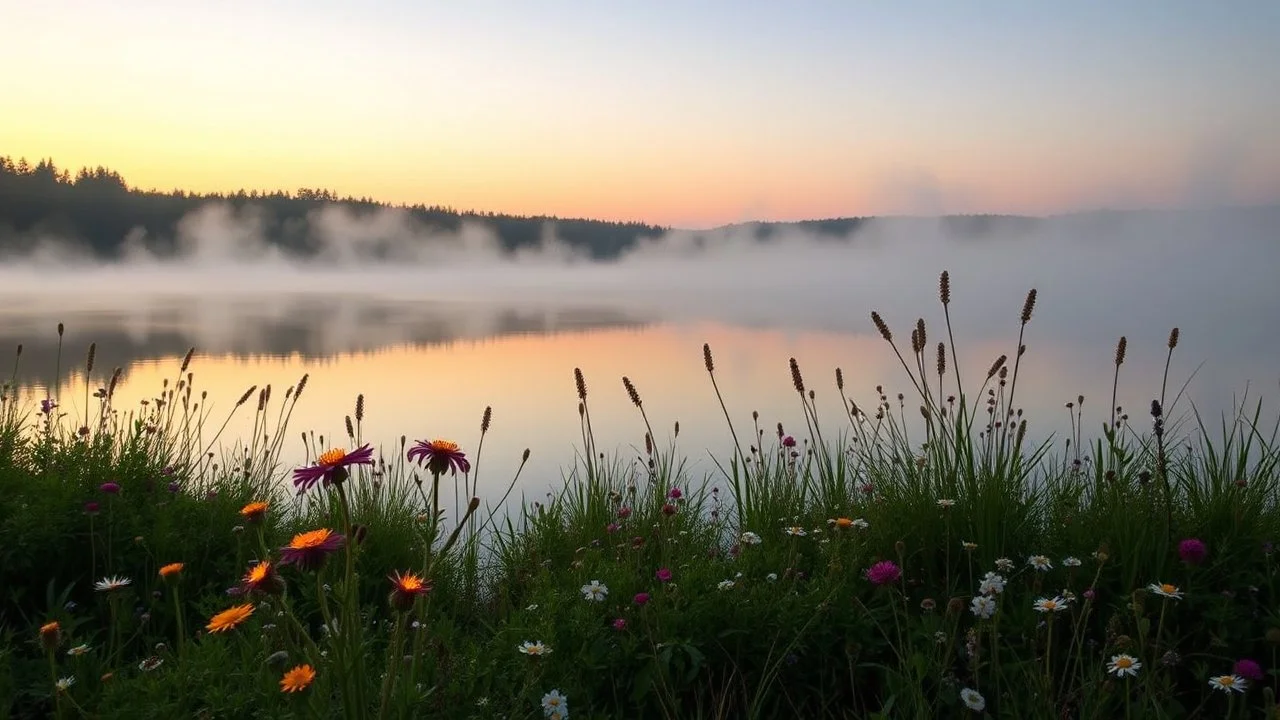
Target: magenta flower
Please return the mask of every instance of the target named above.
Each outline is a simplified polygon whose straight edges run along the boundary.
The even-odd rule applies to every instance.
[[[883,586],[896,582],[901,576],[901,569],[892,561],[883,561],[873,564],[866,572],[866,576],[871,583],[877,586]]]
[[[294,564],[301,570],[312,570],[321,567],[329,554],[342,548],[345,544],[345,537],[326,528],[296,534],[289,544],[280,549],[281,564]]]
[[[98,502],[89,501],[84,504],[84,514],[92,516],[99,514],[100,510],[100,506]]]
[[[1206,544],[1202,541],[1196,538],[1189,538],[1181,541],[1178,546],[1178,550],[1179,556],[1183,562],[1192,565],[1198,565],[1202,563],[1207,556],[1208,550]]]
[[[309,467],[296,469],[293,474],[293,483],[300,494],[310,489],[319,481],[323,480],[322,486],[327,487],[332,483],[345,481],[348,474],[347,467],[360,464],[373,465],[371,445],[366,444],[351,453],[335,448],[322,453],[317,459],[317,463]]]
[[[109,494],[119,494],[121,490],[121,486],[117,483],[113,482],[107,482],[100,485],[100,491]]]
[[[168,491],[171,493],[177,493],[180,491],[180,487],[179,483],[175,482],[170,482],[168,485]]]
[[[606,531],[610,534],[616,533],[621,527],[616,523],[610,522],[606,527]]]
[[[410,462],[417,460],[420,464],[425,463],[429,472],[435,475],[442,475],[445,471],[469,473],[471,465],[456,443],[446,440],[437,439],[429,441],[417,441],[413,447],[408,451],[407,457]]]
[[[666,503],[662,509],[663,514],[670,516],[675,514],[678,512],[678,508],[674,504]]]
[[[1083,591],[1083,597],[1087,600],[1093,601],[1096,597],[1096,591],[1091,587]]]
[[[672,578],[672,573],[667,567],[662,567],[656,573],[656,577],[659,581],[664,583],[669,582]]]
[[[43,399],[40,404],[42,414],[50,414],[52,410],[58,407],[57,403],[51,399]]]
[[[620,631],[626,630],[627,623],[624,618],[616,618],[612,624],[615,630]]]
[[[1251,681],[1261,681],[1264,677],[1264,673],[1259,663],[1251,659],[1241,659],[1236,662],[1233,669],[1233,673]]]
[[[669,490],[667,496],[669,499],[676,500],[682,498],[682,491],[678,487],[674,487]]]
[[[632,513],[630,508],[625,506],[620,508],[617,512],[617,517],[620,519],[625,519],[629,518]]]
[[[782,440],[782,444],[784,447],[791,448],[795,447],[797,443],[793,436],[787,435]]]
[[[638,606],[643,606],[647,604],[650,599],[650,594],[642,592],[636,594],[633,599],[634,604]]]

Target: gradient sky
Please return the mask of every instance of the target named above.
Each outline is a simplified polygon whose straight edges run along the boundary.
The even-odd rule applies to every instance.
[[[61,166],[107,165],[138,186],[214,190],[318,187],[390,201],[517,213],[628,219],[695,227],[752,219],[794,219],[880,213],[987,212],[1045,213],[1095,207],[1280,202],[1280,2],[1177,0],[1046,2],[626,2],[227,0],[216,2],[0,0],[0,155],[54,158]]]

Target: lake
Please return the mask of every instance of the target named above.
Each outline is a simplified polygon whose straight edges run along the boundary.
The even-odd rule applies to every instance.
[[[25,347],[17,375],[29,404],[52,392],[73,418],[84,410],[84,350],[98,343],[91,389],[104,385],[115,367],[123,370],[114,405],[126,410],[157,396],[166,377],[173,383],[184,353],[194,346],[194,383],[219,423],[249,386],[273,386],[273,403],[306,373],[310,380],[289,426],[285,462],[301,462],[303,430],[345,440],[344,420],[364,394],[363,438],[393,450],[400,438],[450,437],[474,452],[483,408],[493,406],[493,425],[482,454],[480,495],[496,501],[528,447],[533,452],[519,489],[532,500],[558,485],[581,443],[573,370],[583,369],[599,447],[638,457],[645,425],[621,385],[623,375],[633,380],[661,440],[680,422],[679,444],[697,476],[717,472],[710,456],[727,457],[730,435],[703,364],[702,344],[711,344],[717,379],[740,437],[748,436],[754,410],[769,439],[777,422],[799,438],[807,434],[787,363],[795,357],[829,427],[846,427],[833,374],[842,367],[848,396],[863,406],[875,405],[877,384],[891,396],[907,392],[907,417],[918,417],[906,373],[868,318],[872,309],[882,313],[904,353],[917,316],[928,323],[927,367],[945,331],[937,284],[942,269],[952,274],[951,316],[965,384],[972,394],[996,356],[1015,353],[1024,296],[1034,286],[1039,296],[1026,336],[1016,401],[1030,420],[1029,437],[1059,444],[1070,426],[1064,404],[1083,394],[1086,435],[1096,435],[1108,413],[1116,340],[1129,340],[1117,401],[1138,431],[1150,428],[1149,401],[1159,396],[1170,328],[1182,331],[1170,373],[1170,397],[1195,373],[1173,415],[1196,409],[1215,418],[1247,394],[1274,404],[1280,384],[1280,223],[1276,211],[1094,215],[1057,219],[1023,230],[957,237],[924,220],[864,229],[848,240],[789,230],[760,241],[743,228],[700,235],[677,234],[606,264],[575,260],[556,250],[506,259],[463,246],[427,262],[387,262],[354,258],[312,263],[203,254],[174,261],[146,260],[107,266],[13,257],[0,270],[0,342]],[[252,400],[229,425],[223,440],[248,439]],[[57,323],[67,326],[60,374],[57,364]]]

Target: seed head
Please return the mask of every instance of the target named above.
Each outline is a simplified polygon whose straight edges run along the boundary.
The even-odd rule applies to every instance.
[[[714,373],[714,364],[709,344],[704,343],[703,349],[704,361],[705,366],[708,373]]]
[[[309,374],[304,374],[297,386],[294,396],[295,401],[300,397],[308,382]]]
[[[797,392],[803,395],[805,391],[803,380],[796,360],[793,356],[789,361],[791,376],[792,376],[793,384]]]
[[[491,424],[492,410],[491,406],[486,406],[482,416],[481,429],[481,434],[486,434]]]
[[[1122,335],[1116,347],[1114,363],[1117,367],[1124,364],[1127,347],[1127,338]]]
[[[91,343],[88,350],[86,366],[86,375],[92,373],[94,367],[96,352],[96,343]]]
[[[114,396],[114,392],[121,377],[123,368],[117,367],[114,371],[109,382],[107,393],[108,400]]]
[[[990,368],[987,375],[988,380],[996,375],[1004,365],[1007,360],[1007,355],[1000,355]]]
[[[936,355],[937,359],[937,372],[940,377],[946,374],[946,348],[944,343],[939,342],[937,346],[937,351]]]
[[[627,376],[625,376],[621,379],[630,399],[637,408],[642,407],[642,401],[634,385]]]
[[[1023,325],[1027,324],[1031,318],[1037,298],[1037,290],[1033,288],[1027,294],[1021,313],[1020,320]]]
[[[247,390],[245,392],[238,401],[236,405],[238,407],[244,404],[249,398],[257,389],[257,385],[253,385]]]
[[[60,339],[64,336],[64,325],[61,321],[57,325],[57,333]]]
[[[883,338],[887,341],[892,342],[892,335],[887,325],[877,311],[873,311],[871,314],[871,318],[873,323]]]
[[[187,352],[184,357],[182,361],[180,369],[180,373],[186,371],[192,359],[195,349],[193,346]]]
[[[922,352],[927,344],[927,338],[924,318],[918,318],[916,328],[919,338],[920,352]]]
[[[357,422],[362,422],[364,417],[364,411],[365,401],[364,396],[361,392],[357,397],[355,408],[355,418]]]
[[[587,391],[584,377],[580,368],[575,368],[574,371],[575,382],[578,396],[579,396],[580,400],[585,401],[587,395]]]
[[[354,431],[351,416],[345,416],[345,424],[347,433],[350,438],[354,438]]]
[[[843,391],[844,389],[844,380],[842,371],[840,368],[836,368],[835,373],[836,379],[836,383],[838,390]]]
[[[1180,332],[1179,328],[1175,327],[1170,332],[1167,344],[1168,349],[1172,350],[1177,347]]]
[[[950,287],[949,272],[944,270],[941,274],[939,280],[939,294],[941,302],[944,306],[949,305],[950,299]]]

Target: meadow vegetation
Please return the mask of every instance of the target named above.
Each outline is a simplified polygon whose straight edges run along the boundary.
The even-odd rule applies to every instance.
[[[683,460],[678,422],[655,431],[638,388],[624,377],[615,399],[633,403],[644,449],[638,458],[610,453],[592,431],[591,412],[602,391],[575,370],[583,439],[562,488],[512,514],[480,506],[480,481],[511,493],[519,478],[480,479],[484,438],[495,415],[484,408],[473,446],[428,438],[375,449],[363,437],[364,402],[358,397],[344,438],[300,434],[309,454],[305,467],[283,467],[279,458],[307,378],[274,397],[270,387],[247,390],[232,411],[254,414],[254,434],[230,445],[195,384],[190,352],[156,395],[136,409],[113,406],[118,372],[104,388],[84,387],[88,418],[65,415],[57,396],[34,398],[11,380],[0,403],[0,714],[14,717],[871,718],[1274,718],[1280,635],[1274,542],[1279,534],[1277,425],[1257,401],[1212,421],[1180,406],[1180,393],[1163,391],[1133,417],[1115,406],[1115,385],[1101,390],[1101,422],[1069,388],[1070,436],[1032,445],[1016,393],[1036,291],[1024,300],[1010,353],[981,368],[956,368],[948,276],[940,278],[940,340],[919,319],[904,342],[876,312],[870,319],[904,369],[904,393],[880,388],[861,402],[834,371],[844,417],[818,417],[817,386],[792,359],[789,369],[805,427],[766,426],[728,410],[743,400],[720,398],[732,451],[709,477],[694,477]],[[705,345],[702,360],[718,398],[715,358]],[[1113,359],[1119,384],[1127,348],[1122,337]]]

